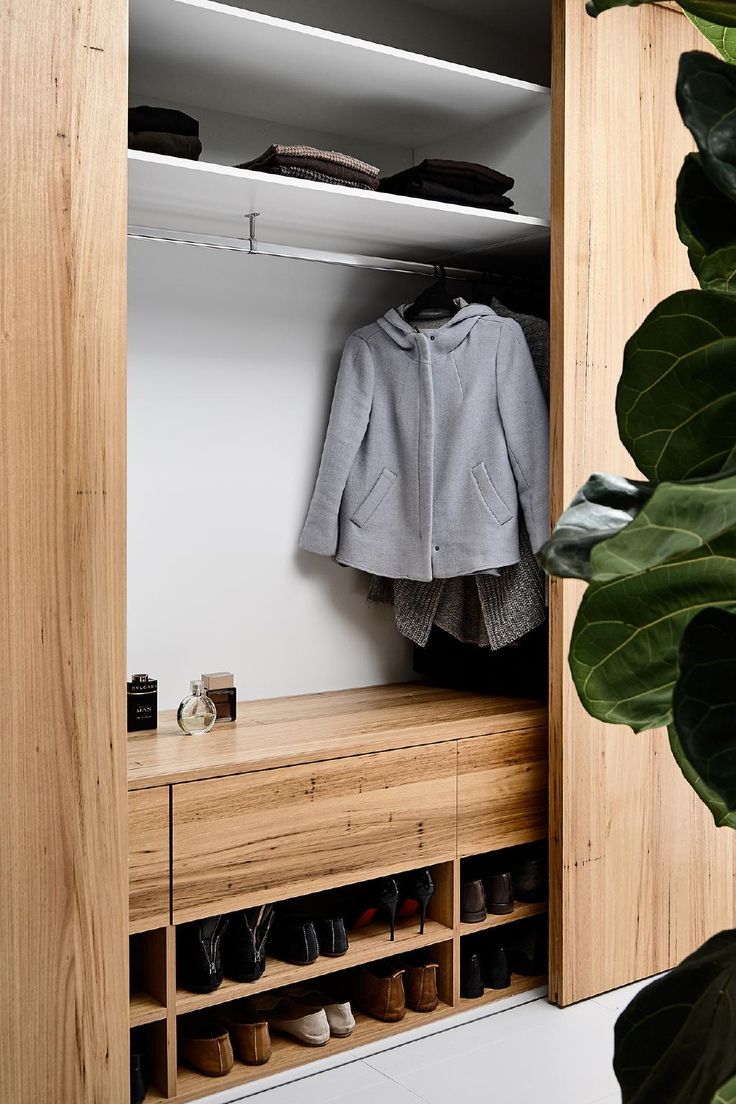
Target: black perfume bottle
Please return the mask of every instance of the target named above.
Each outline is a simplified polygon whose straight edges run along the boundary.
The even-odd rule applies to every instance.
[[[134,674],[131,681],[127,683],[127,732],[137,732],[156,729],[157,725],[157,681],[149,678],[148,674]]]

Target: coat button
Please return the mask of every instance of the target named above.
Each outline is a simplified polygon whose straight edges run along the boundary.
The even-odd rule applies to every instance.
[[[435,547],[435,551],[439,551],[440,550],[440,546],[436,545]]]
[[[430,340],[433,341],[435,339],[434,336],[430,336]]]

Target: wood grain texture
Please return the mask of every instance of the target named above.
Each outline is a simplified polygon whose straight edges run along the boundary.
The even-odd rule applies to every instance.
[[[158,732],[128,738],[128,780],[131,789],[220,776],[421,745],[545,724],[547,711],[537,702],[433,688],[419,684],[401,684],[240,703],[235,724],[218,726],[206,736],[186,736],[177,729],[174,713],[161,714]]]
[[[475,740],[461,741],[458,746],[458,856],[467,856],[545,838],[547,831],[547,740],[545,728],[523,732],[483,737]]]
[[[6,717],[0,748],[0,867],[4,876],[0,902],[0,973],[7,1016],[0,1037],[0,1098],[22,1104],[39,1101],[121,1104],[129,1099],[124,701],[125,663],[125,399],[127,4],[122,0],[6,0],[0,13],[0,98],[3,108],[2,198],[0,301],[0,466],[3,488],[0,516],[0,603],[3,613],[0,649]]]
[[[176,923],[260,903],[279,900],[450,859],[455,857],[456,779],[457,746],[452,743],[362,756],[174,786],[173,800],[173,915]]]
[[[132,792],[128,796],[128,841],[129,927],[131,932],[164,927],[170,920],[170,787],[163,787]]]
[[[679,54],[705,43],[687,20],[650,5],[590,20],[578,0],[553,0],[552,435],[552,505],[555,518],[592,471],[635,472],[618,438],[613,405],[625,341],[660,299],[693,283],[685,249],[677,241],[673,211],[676,177],[691,143],[675,105],[674,91]],[[551,593],[550,797],[551,801],[551,995],[563,1005],[671,967],[714,931],[734,925],[734,833],[718,830],[675,766],[664,733],[633,735],[628,729],[607,727],[592,720],[580,706],[566,665],[569,640],[583,585],[555,580]]]

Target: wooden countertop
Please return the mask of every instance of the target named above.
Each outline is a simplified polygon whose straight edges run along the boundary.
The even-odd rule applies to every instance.
[[[157,732],[128,736],[128,785],[131,790],[375,752],[509,731],[543,727],[547,718],[546,708],[538,702],[515,698],[494,697],[409,683],[239,703],[237,722],[217,726],[205,736],[185,735],[178,730],[174,711],[160,714]]]

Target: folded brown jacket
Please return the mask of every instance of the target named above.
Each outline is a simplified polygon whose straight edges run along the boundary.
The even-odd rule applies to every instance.
[[[130,149],[176,157],[198,160],[202,150],[202,144],[198,137],[178,135],[155,131],[143,131],[139,132],[128,132],[128,145]]]
[[[513,201],[510,197],[491,192],[481,193],[467,192],[459,187],[453,187],[431,180],[413,180],[400,182],[398,186],[392,186],[390,180],[380,182],[380,190],[388,193],[487,209],[512,212]]]

